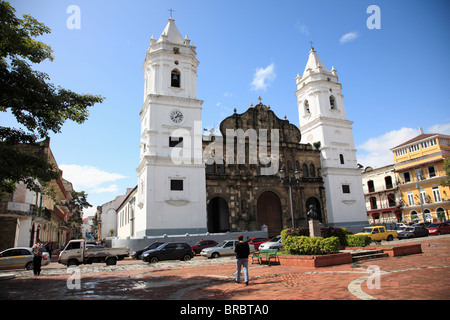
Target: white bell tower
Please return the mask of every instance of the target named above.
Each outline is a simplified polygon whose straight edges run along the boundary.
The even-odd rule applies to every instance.
[[[326,203],[328,224],[331,225],[357,229],[362,224],[367,224],[367,217],[360,170],[357,162],[352,131],[352,121],[347,120],[343,101],[342,86],[338,81],[337,71],[333,67],[330,73],[317,55],[316,51],[311,47],[308,61],[302,76],[297,76],[296,81],[297,89],[296,94],[299,113],[299,122],[302,135],[302,143],[311,143],[320,142],[321,158],[321,171],[326,192]]]
[[[136,237],[170,234],[202,233],[207,231],[206,218],[206,197],[205,168],[202,158],[202,140],[201,107],[203,101],[197,99],[197,69],[199,62],[196,58],[196,48],[190,41],[187,36],[183,39],[178,30],[173,19],[169,18],[167,25],[158,40],[151,38],[143,66],[145,83],[144,90],[144,101],[141,112],[140,163],[138,169],[138,188],[136,200]]]

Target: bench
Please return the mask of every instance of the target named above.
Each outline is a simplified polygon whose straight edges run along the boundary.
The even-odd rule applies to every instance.
[[[263,261],[267,261],[269,266],[271,265],[271,260],[277,261],[277,253],[278,249],[261,249],[253,254],[252,257],[252,264],[254,264],[256,260],[259,264],[262,264]]]

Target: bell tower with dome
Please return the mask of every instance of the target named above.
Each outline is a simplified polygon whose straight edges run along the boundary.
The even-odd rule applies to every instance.
[[[312,46],[307,63],[302,75],[297,76],[296,81],[297,89],[296,93],[300,128],[302,135],[302,143],[313,143],[320,142],[322,176],[324,180],[326,195],[326,206],[329,225],[349,228],[367,223],[367,217],[360,169],[357,162],[352,130],[352,121],[347,120],[342,92],[342,86],[338,81],[337,71],[333,66],[330,72],[322,62]]]
[[[177,28],[174,19],[170,18],[159,39],[151,38],[143,65],[144,77],[144,99],[141,111],[140,163],[137,169],[138,181],[135,222],[136,228],[135,237],[206,232],[205,168],[202,159],[202,136],[201,113],[203,100],[197,100],[197,69],[199,62],[196,58],[196,48],[187,36],[183,38]]]

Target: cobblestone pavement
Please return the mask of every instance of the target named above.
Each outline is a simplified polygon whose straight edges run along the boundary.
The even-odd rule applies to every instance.
[[[208,259],[198,256],[189,262],[169,261],[150,264],[141,261],[129,260],[120,261],[116,266],[106,266],[102,264],[87,265],[69,269],[54,262],[44,267],[39,277],[32,276],[32,271],[18,270],[0,271],[0,275],[14,274],[15,278],[7,280],[0,280],[0,300],[18,299],[81,300],[87,299],[116,300],[130,299],[161,300],[299,300],[307,299],[322,300],[410,300],[414,299],[435,300],[450,300],[450,235],[414,239],[413,242],[421,242],[423,253],[405,256],[384,258],[343,265],[319,268],[311,268],[276,265],[272,266],[253,264],[249,264],[250,286],[234,283],[235,262],[233,257],[224,257],[217,259]]]

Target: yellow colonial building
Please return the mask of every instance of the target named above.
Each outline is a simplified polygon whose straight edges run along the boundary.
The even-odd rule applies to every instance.
[[[421,134],[416,137],[397,146],[391,149],[393,153],[395,167],[402,197],[402,202],[403,220],[408,221],[428,222],[435,221],[443,221],[449,219],[450,200],[450,188],[441,186],[440,181],[447,177],[444,167],[444,159],[450,157],[450,136],[441,134],[427,134],[423,133],[421,128]]]

